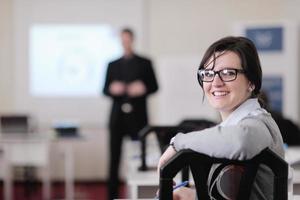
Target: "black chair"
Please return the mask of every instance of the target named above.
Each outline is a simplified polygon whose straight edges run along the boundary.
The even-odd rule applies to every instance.
[[[154,133],[157,139],[161,153],[163,153],[167,146],[168,146],[171,139],[173,137],[179,132],[188,132],[192,130],[187,128],[185,129],[180,128],[182,127],[176,126],[146,126],[139,132],[139,136],[141,143],[141,165],[139,169],[139,170],[143,171],[147,171],[148,170],[148,166],[146,162],[146,158],[147,154],[146,150],[147,142],[147,137],[150,133]]]
[[[184,119],[184,120],[180,122],[178,126],[180,126],[182,128],[188,128],[194,131],[200,130],[204,130],[203,129],[212,127],[216,125],[216,122],[210,120],[204,119]]]
[[[183,168],[189,166],[194,179],[197,197],[202,200],[210,200],[207,182],[208,175],[212,165],[216,163],[222,163],[226,165],[234,165],[243,167],[243,173],[241,174],[239,188],[236,198],[236,200],[245,200],[249,199],[252,187],[259,165],[263,164],[270,168],[274,174],[274,183],[273,192],[274,200],[287,200],[287,191],[288,169],[288,164],[283,159],[267,148],[252,159],[243,161],[215,158],[189,150],[183,150],[179,152],[163,166],[160,168],[160,181],[159,185],[160,189],[159,198],[161,200],[169,200],[173,199],[173,177]]]
[[[202,119],[186,119],[182,121],[177,125],[173,126],[147,126],[142,129],[138,134],[141,142],[141,165],[139,169],[143,171],[149,170],[146,161],[146,154],[147,136],[151,133],[155,133],[156,137],[158,141],[161,152],[162,154],[165,150],[167,146],[168,148],[171,138],[173,137],[179,132],[185,133],[193,131],[200,130],[214,126],[216,123],[208,120]]]

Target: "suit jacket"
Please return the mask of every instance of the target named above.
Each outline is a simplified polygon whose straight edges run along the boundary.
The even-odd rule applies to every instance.
[[[146,58],[136,55],[129,59],[121,58],[109,63],[107,71],[105,83],[103,91],[104,94],[112,98],[113,100],[109,123],[109,128],[112,130],[120,130],[126,134],[136,134],[141,129],[148,123],[147,110],[147,106],[146,97],[150,94],[158,90],[158,86],[154,71],[150,60]],[[113,96],[109,91],[109,87],[110,83],[117,80],[122,81],[128,83],[132,82],[136,80],[141,80],[144,84],[146,88],[146,94],[140,97],[135,98],[131,98],[126,95],[122,96]],[[124,103],[128,103],[133,107],[132,112],[128,113],[124,113],[122,110],[122,106]]]

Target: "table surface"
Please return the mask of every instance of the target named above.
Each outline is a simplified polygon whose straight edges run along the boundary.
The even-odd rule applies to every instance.
[[[300,147],[290,147],[285,150],[285,159],[290,165],[293,169],[293,183],[296,184],[300,184]]]

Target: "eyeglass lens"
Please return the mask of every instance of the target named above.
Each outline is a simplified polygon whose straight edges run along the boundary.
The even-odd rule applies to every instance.
[[[236,79],[237,74],[237,70],[235,69],[223,69],[218,71],[208,70],[200,70],[199,73],[201,80],[205,82],[211,82],[213,81],[216,74],[218,74],[222,81],[232,81]]]

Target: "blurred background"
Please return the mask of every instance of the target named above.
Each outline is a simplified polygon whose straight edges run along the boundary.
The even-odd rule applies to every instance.
[[[59,147],[68,144],[72,147],[74,166],[74,181],[79,182],[105,182],[108,158],[107,145],[108,138],[107,125],[111,101],[102,94],[102,89],[107,63],[122,54],[118,38],[120,29],[126,26],[131,27],[136,33],[135,45],[138,52],[152,59],[160,88],[158,92],[149,99],[150,124],[168,125],[177,123],[186,118],[202,118],[219,121],[219,117],[202,98],[202,91],[197,82],[196,71],[205,50],[214,41],[227,35],[243,35],[251,37],[258,44],[270,46],[259,51],[265,78],[264,87],[269,95],[269,99],[277,111],[282,113],[296,124],[300,125],[299,90],[299,61],[300,16],[299,12],[300,0],[254,0],[250,1],[224,0],[89,0],[0,0],[0,116],[23,115],[30,117],[30,130],[40,135],[45,135],[56,138],[50,145],[50,176],[52,181],[64,181],[64,163],[59,152]],[[80,131],[81,139],[57,139],[57,127],[70,127]],[[275,34],[275,47],[271,35]]]

